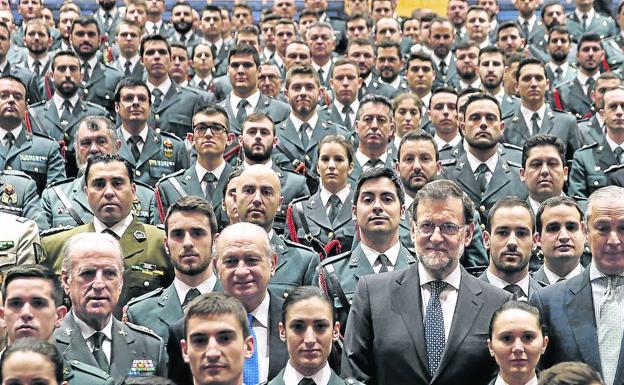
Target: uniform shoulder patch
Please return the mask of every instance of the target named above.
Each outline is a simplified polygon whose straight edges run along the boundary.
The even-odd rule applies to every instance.
[[[164,136],[172,139],[181,143],[183,142],[183,140],[173,133],[167,132],[161,130],[160,133],[161,136]]]
[[[182,175],[187,171],[184,169],[182,169],[174,172],[163,177],[157,182],[157,185],[170,178]]]
[[[457,158],[449,158],[445,160],[442,160],[442,165],[445,166],[451,166],[457,164]]]
[[[299,202],[304,202],[310,199],[311,197],[311,195],[308,195],[306,196],[295,198],[289,203],[289,207],[291,205],[293,205]]]
[[[129,307],[134,304],[138,303],[146,299],[147,299],[158,296],[159,294],[163,292],[164,288],[160,287],[156,289],[137,297],[134,297],[128,301],[127,306]]]
[[[606,169],[604,171],[605,174],[608,173],[614,172],[619,170],[623,168],[624,168],[624,165],[623,165],[615,164],[617,165],[613,165]]]
[[[587,144],[583,146],[579,149],[579,151],[595,147],[599,144],[598,142],[594,142],[590,144]]]
[[[13,169],[14,170],[2,170],[1,173],[5,175],[16,176],[31,179],[30,176],[22,171]]]
[[[63,185],[64,184],[73,182],[76,178],[74,177],[70,177],[72,178],[67,178],[62,180],[53,182],[47,185],[47,188],[55,186]],[[24,174],[24,175],[28,176],[25,174]],[[136,184],[136,181],[135,182]]]
[[[81,362],[76,360],[73,360],[68,363],[74,371],[78,371],[87,373],[98,377],[105,380],[110,376],[105,372],[98,368]]]
[[[136,185],[147,188],[152,191],[154,191],[154,188],[151,186],[143,182],[136,180],[134,181],[135,185]]]
[[[40,234],[42,238],[44,237],[51,236],[55,234],[64,232],[70,230],[74,228],[74,226],[58,226],[60,227],[55,227],[42,231]]]
[[[509,143],[502,143],[502,146],[506,148],[522,151],[522,147]]]
[[[287,246],[301,249],[312,252],[312,253],[316,253],[314,249],[308,246],[291,241],[282,237],[282,240]]]
[[[33,134],[31,135],[43,138],[52,142],[57,143],[51,136],[38,132],[35,131],[31,133]]]
[[[345,259],[350,259],[351,255],[351,251],[348,251],[325,259],[321,262],[321,266],[325,266]]]
[[[518,168],[522,168],[522,167],[519,163],[511,161],[512,160],[506,160],[507,164],[513,167]]]
[[[131,329],[150,336],[160,339],[160,337],[151,329],[147,327],[141,325],[137,325],[129,322],[123,323]]]
[[[85,104],[89,107],[93,108],[106,112],[106,109],[103,107],[95,103],[88,101],[83,101],[81,102]]]
[[[44,100],[36,103],[32,104],[28,107],[29,111],[31,109],[45,105],[48,102]]]

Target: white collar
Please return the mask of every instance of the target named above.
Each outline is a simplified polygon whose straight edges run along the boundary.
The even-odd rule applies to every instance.
[[[448,142],[444,141],[443,139],[439,137],[437,133],[435,134],[433,138],[439,150],[443,147],[448,144],[452,147],[454,147],[460,143],[462,139],[461,135],[458,130],[455,137]]]
[[[97,55],[93,55],[90,59],[85,62],[89,65],[89,72],[91,75],[93,71],[98,62],[98,58]],[[84,62],[85,61],[81,61],[81,66]],[[82,73],[82,70],[81,71]]]
[[[322,69],[324,73],[324,77],[327,78],[330,74],[331,67],[333,63],[331,59],[327,61],[327,63],[321,66],[316,63],[313,61],[312,60],[312,65],[314,69],[318,72],[321,68]],[[321,79],[321,81],[324,81],[324,79]]]
[[[461,279],[461,271],[459,265],[448,275],[442,280],[454,288],[455,290],[459,290]],[[422,263],[418,263],[418,270],[421,287],[422,286],[433,281],[438,281],[430,275],[424,267]]]
[[[320,197],[324,207],[326,207],[328,203],[329,199],[333,194],[330,192],[321,184]],[[347,185],[342,189],[338,192],[336,194],[340,200],[343,205],[344,205],[348,196],[350,192],[350,186],[347,182]]]
[[[297,133],[301,132],[300,131],[301,125],[305,122],[301,120],[292,112],[290,114],[290,118]],[[309,132],[312,132],[316,126],[316,125],[318,121],[318,114],[315,112],[313,116],[306,122],[310,125]]]
[[[525,20],[526,22],[527,20],[529,27],[530,32],[533,28],[534,23],[535,23],[537,18],[535,13],[528,19],[523,18],[521,15],[518,15],[518,23],[522,28],[522,26]]]
[[[109,228],[121,239],[133,220],[133,215],[129,214],[125,218],[113,225],[114,226],[109,227],[104,224],[95,216],[93,217],[93,221],[95,232],[100,233]]]
[[[361,166],[363,167],[366,163],[367,161],[371,159],[371,158],[364,154],[358,149],[355,154],[356,155],[356,159],[360,165]],[[387,152],[386,150],[379,158],[385,165],[387,157]]]
[[[269,310],[270,296],[267,291],[263,300],[258,307],[250,312],[253,316],[256,321],[264,328],[268,328],[269,324],[268,316]]]
[[[258,163],[256,164],[264,166],[270,169],[272,169],[273,165],[272,159],[270,157],[269,160],[265,163]],[[243,169],[246,169],[251,166],[245,159],[243,162]]]
[[[256,91],[252,94],[249,97],[245,98],[249,104],[249,108],[253,109],[251,111],[255,110],[259,100],[260,94],[259,90],[257,88]],[[242,98],[238,96],[233,92],[231,92],[230,100],[231,104],[232,110],[236,112],[238,108],[238,104],[242,99]]]
[[[349,105],[351,107],[352,113],[352,114],[356,114],[358,110],[360,105],[359,101],[356,96],[354,101]],[[342,111],[345,105],[336,99],[334,101],[335,106],[337,110],[340,114],[341,116],[345,114]]]
[[[579,263],[576,267],[569,272],[565,277],[561,277],[549,269],[548,268],[545,263],[543,266],[545,274],[549,282],[552,284],[556,283],[560,278],[568,279],[576,276],[582,273],[583,272],[583,268],[581,264]]]
[[[493,274],[488,268],[486,271],[486,275],[489,281],[493,286],[503,289],[510,284]],[[518,285],[523,291],[525,296],[528,297],[529,293],[529,288],[530,276],[527,271],[526,276],[519,281],[514,284]]]
[[[27,55],[27,58],[28,68],[33,68],[35,60],[38,60],[40,64],[42,69],[45,67],[49,60],[49,58],[47,55],[40,59],[36,59],[29,55]]]
[[[495,382],[494,385],[508,385],[502,378],[500,374],[498,374]],[[538,383],[537,377],[535,376],[524,385],[537,385]]]
[[[481,163],[485,163],[488,168],[489,172],[493,174],[497,164],[498,160],[498,152],[494,152],[496,153],[486,161],[482,162],[478,159],[468,150],[466,153],[469,164],[473,173],[475,172]]]
[[[569,66],[568,62],[566,61],[565,61],[560,65],[555,64],[554,62],[550,61],[547,65],[551,68],[552,72],[556,75],[556,71],[557,67],[559,67],[563,70],[562,75],[566,74],[568,70]]]
[[[59,93],[54,93],[52,98],[57,109],[57,111],[63,109],[63,103],[64,103],[66,99],[62,97]],[[80,94],[76,93],[71,97],[69,99],[72,109],[75,108],[78,101],[79,95]]]
[[[391,247],[384,251],[378,251],[364,244],[364,242],[360,242],[360,246],[362,251],[366,257],[372,267],[374,267],[377,260],[379,254],[384,253],[390,261],[392,266],[395,268],[398,260],[401,243],[397,242]]]
[[[198,162],[195,163],[195,167],[197,176],[200,183],[201,184],[205,175],[209,172],[216,176],[216,180],[220,180],[222,174],[225,168],[226,163],[223,159],[219,166],[212,170],[208,170],[206,169]]]
[[[593,7],[586,13],[587,17],[588,25],[590,25],[594,17],[595,13]],[[584,14],[577,9],[574,10],[576,11],[574,11],[578,19],[581,24],[583,23],[583,16]]]
[[[581,71],[579,70],[577,74],[577,79],[578,77],[579,82],[584,89],[586,87],[586,83],[589,78],[589,76],[588,76]],[[598,71],[593,75],[591,77],[596,81],[600,75],[600,71]]]
[[[89,340],[97,331],[89,325],[80,319],[72,309],[73,316],[75,321],[79,328],[82,335],[85,340]],[[105,335],[108,340],[112,341],[112,323],[113,317],[111,313],[109,320],[102,330],[98,330],[101,332]]]
[[[2,140],[4,140],[6,135],[9,131],[13,133],[15,141],[17,139],[21,133],[22,129],[22,126],[20,125],[18,126],[12,130],[7,130],[3,128],[0,127],[0,133],[2,137]]]
[[[530,110],[530,109],[526,107],[521,103],[520,109],[521,113],[524,117],[527,128],[531,129],[531,119],[534,113],[538,113],[538,120],[542,123],[545,115],[546,107],[546,103],[544,102],[540,108],[536,111]],[[538,133],[532,133],[534,135]]]
[[[176,277],[173,282],[179,300],[181,305],[186,297],[186,296],[189,291],[195,287],[193,287],[188,285]],[[216,276],[213,273],[210,277],[201,283],[195,288],[198,289],[201,294],[212,292],[217,280]]]
[[[284,369],[283,378],[284,385],[298,385],[301,380],[305,377],[296,370],[291,364],[290,359]],[[328,385],[331,375],[331,370],[328,363],[326,362],[324,367],[316,373],[310,377],[316,385]]]
[[[153,85],[151,82],[147,81],[147,84],[151,94],[155,90],[153,89],[157,88],[162,92],[163,98],[167,93],[172,85],[172,82],[168,75],[163,83],[157,86]]]
[[[138,135],[141,139],[144,145],[147,141],[148,127],[146,123],[143,128],[139,133]],[[127,142],[130,138],[133,135],[127,131],[122,124],[121,129],[124,141]]]
[[[608,132],[607,131],[607,135],[605,135],[606,140],[611,150],[612,151],[613,151],[618,147],[624,149],[624,141],[622,144],[618,144],[610,138],[610,136]]]
[[[402,78],[400,74],[400,72],[393,81],[389,83],[386,82],[380,78],[379,77],[379,81],[380,83],[388,85],[392,87],[396,90],[398,90],[401,83]]]
[[[130,62],[132,67],[134,68],[134,67],[140,59],[139,55],[136,55],[128,59],[122,56],[119,56],[120,69],[123,70],[121,71],[125,70],[125,64],[128,60]]]

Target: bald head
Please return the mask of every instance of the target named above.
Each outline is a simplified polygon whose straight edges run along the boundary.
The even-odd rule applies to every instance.
[[[235,199],[239,215],[239,219],[243,222],[250,222],[260,226],[268,232],[272,229],[273,223],[276,213],[282,202],[280,182],[277,174],[272,169],[262,165],[252,165],[244,170],[238,179]]]

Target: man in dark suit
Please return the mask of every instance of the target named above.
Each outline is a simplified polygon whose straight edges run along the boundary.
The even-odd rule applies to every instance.
[[[114,92],[118,82],[122,78],[123,73],[112,67],[101,63],[99,52],[101,42],[99,25],[95,19],[91,16],[82,16],[73,21],[72,27],[71,40],[73,49],[81,60],[81,71],[83,75],[82,81],[81,94],[85,100],[93,102],[107,109],[111,117],[114,116],[114,105],[113,100]]]
[[[487,230],[482,233],[485,246],[489,251],[490,261],[488,269],[481,275],[480,279],[512,294],[515,299],[525,301],[532,297],[541,286],[529,273],[529,262],[533,246],[534,215],[528,203],[513,196],[509,196],[501,199],[491,208],[488,215]]]
[[[171,47],[165,38],[159,35],[149,35],[141,40],[140,55],[147,74],[147,84],[150,91],[152,100],[150,116],[148,120],[148,126],[174,134],[179,138],[184,139],[192,130],[192,118],[206,101],[203,96],[191,89],[178,86],[169,76],[169,71],[171,67]]]
[[[624,188],[610,186],[598,190],[589,197],[587,212],[587,237],[592,254],[592,262],[583,273],[562,283],[553,285],[538,291],[533,297],[531,302],[539,308],[543,322],[549,331],[549,345],[541,361],[545,368],[562,361],[583,361],[601,373],[607,384],[621,384],[624,380],[624,360],[622,356],[622,300],[622,280],[621,275],[624,271],[624,254],[619,229],[622,225],[621,213],[624,208]]]
[[[540,205],[536,215],[536,243],[540,248],[545,263],[532,275],[543,286],[547,286],[575,277],[583,272],[583,267],[580,263],[580,259],[583,254],[584,248],[586,227],[584,219],[584,212],[574,199],[563,196],[557,196],[548,199]]]
[[[165,132],[158,132],[147,125],[151,104],[150,92],[147,85],[141,80],[134,78],[126,78],[119,83],[115,95],[115,107],[121,124],[118,129],[117,135],[121,142],[119,153],[134,169],[135,179],[153,187],[158,180],[176,171],[189,168],[189,157],[183,140],[171,133]]]
[[[258,369],[252,382],[272,380],[286,364],[288,357],[286,345],[279,337],[278,323],[281,319],[281,311],[283,299],[268,290],[270,277],[274,273],[278,262],[277,255],[273,252],[266,232],[262,227],[244,222],[229,226],[221,232],[215,247],[216,253],[212,263],[225,292],[242,301],[248,318],[252,319],[250,329],[256,336],[253,347],[257,352]],[[170,356],[169,367],[169,378],[180,384],[192,384],[190,369],[182,363],[182,352],[180,348],[180,342],[184,337],[185,322],[181,320],[170,326],[167,347]],[[243,286],[236,282],[244,279],[250,283]],[[244,278],[240,277],[242,269],[246,271]],[[199,301],[206,297],[200,297]]]
[[[123,285],[123,257],[119,242],[110,234],[86,232],[75,235],[68,239],[64,247],[63,266],[61,276],[63,288],[72,301],[72,309],[58,329],[53,334],[55,344],[66,360],[75,360],[97,367],[106,372],[110,372],[116,385],[122,385],[128,376],[167,376],[167,357],[163,341],[149,329],[131,324],[122,323],[113,316],[113,310],[117,305]],[[92,274],[84,274],[86,270]]]
[[[529,58],[521,61],[518,67],[516,77],[521,98],[521,105],[515,107],[512,112],[505,120],[505,130],[503,134],[504,141],[521,147],[524,142],[532,136],[538,134],[549,134],[559,137],[565,145],[566,160],[571,160],[573,154],[580,146],[577,123],[571,114],[553,109],[547,104],[545,98],[549,85],[544,66],[537,59]]]
[[[140,59],[139,50],[142,31],[137,24],[126,21],[119,22],[117,29],[116,38],[119,49],[119,56],[111,65],[123,73],[124,77],[133,77],[139,79],[143,79],[145,74],[145,69]]]
[[[321,273],[325,279],[328,294],[336,308],[341,325],[346,325],[350,306],[359,279],[366,275],[404,269],[417,261],[410,252],[399,240],[399,225],[405,216],[404,193],[400,185],[399,177],[390,168],[380,167],[375,167],[364,172],[358,182],[353,196],[352,211],[360,232],[360,243],[351,250],[323,261]]]
[[[474,208],[472,202],[454,182],[441,180],[426,184],[416,196],[412,210],[412,236],[420,262],[405,269],[385,274],[364,276],[360,279],[355,293],[345,336],[342,364],[342,376],[352,376],[365,383],[378,385],[399,383],[442,384],[462,383],[469,377],[471,383],[487,383],[496,365],[485,346],[488,325],[493,312],[508,299],[510,295],[469,275],[459,264],[464,249],[470,242],[474,227],[472,220]]]
[[[165,247],[174,265],[175,277],[172,285],[166,288],[159,288],[144,295],[133,299],[128,303],[127,312],[128,321],[151,329],[164,341],[168,341],[168,335],[169,326],[183,318],[183,311],[197,295],[213,291],[217,283],[217,279],[213,272],[211,263],[213,238],[217,231],[217,224],[213,209],[205,199],[193,196],[187,196],[177,201],[172,205],[164,222],[165,226]]]
[[[476,94],[470,96],[465,105],[464,120],[461,125],[468,148],[466,153],[454,159],[446,160],[441,176],[456,182],[466,193],[478,207],[482,223],[486,224],[488,210],[501,198],[510,195],[516,195],[522,199],[526,199],[528,192],[519,177],[520,164],[507,160],[498,153],[498,143],[503,133],[505,126],[500,117],[500,108],[496,99],[488,94]],[[491,120],[484,120],[486,116],[490,116]]]
[[[221,193],[228,177],[234,170],[232,166],[224,160],[223,156],[226,145],[231,143],[235,135],[228,130],[229,122],[226,111],[217,105],[209,105],[202,108],[193,118],[193,145],[197,154],[197,161],[188,168],[174,172],[160,180],[156,185],[157,197],[157,206],[160,217],[164,220],[168,208],[177,200],[188,195],[204,197],[211,202],[216,215],[220,230],[229,223],[221,205],[223,197]]]

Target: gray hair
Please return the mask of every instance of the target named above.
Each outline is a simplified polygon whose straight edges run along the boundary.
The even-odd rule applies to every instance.
[[[336,40],[333,27],[329,22],[324,22],[316,21],[309,25],[306,31],[306,35],[305,38],[307,41],[309,32],[312,28],[316,28],[318,27],[322,28],[327,29],[330,31],[331,40]]]
[[[61,255],[63,256],[62,267],[62,271],[71,276],[73,265],[73,260],[76,249],[80,249],[81,246],[90,245],[88,250],[95,250],[102,249],[104,245],[108,243],[116,252],[119,262],[120,271],[122,274],[124,270],[123,259],[123,253],[120,243],[112,235],[104,233],[86,232],[73,235],[67,240],[62,250]]]
[[[265,235],[262,239],[264,246],[265,257],[268,258],[274,254],[276,254],[276,250],[271,243],[267,232],[261,226],[248,222],[240,222],[238,223],[232,224],[223,229],[213,244],[212,253],[213,259],[218,260],[219,255],[218,254],[219,245],[222,241],[223,237],[229,235],[230,233],[235,234],[251,234],[260,231]]]
[[[117,136],[115,124],[109,119],[103,116],[88,116],[81,119],[77,125],[76,130],[74,136],[74,145],[76,164],[80,166],[79,158],[79,143],[80,139],[79,134],[80,128],[85,127],[89,130],[93,132],[103,130],[105,130],[113,145],[117,142],[118,136]]]
[[[616,186],[606,186],[595,191],[589,196],[586,211],[586,223],[590,223],[590,218],[594,205],[598,203],[602,204],[606,204],[612,207],[624,205],[624,188]]]

